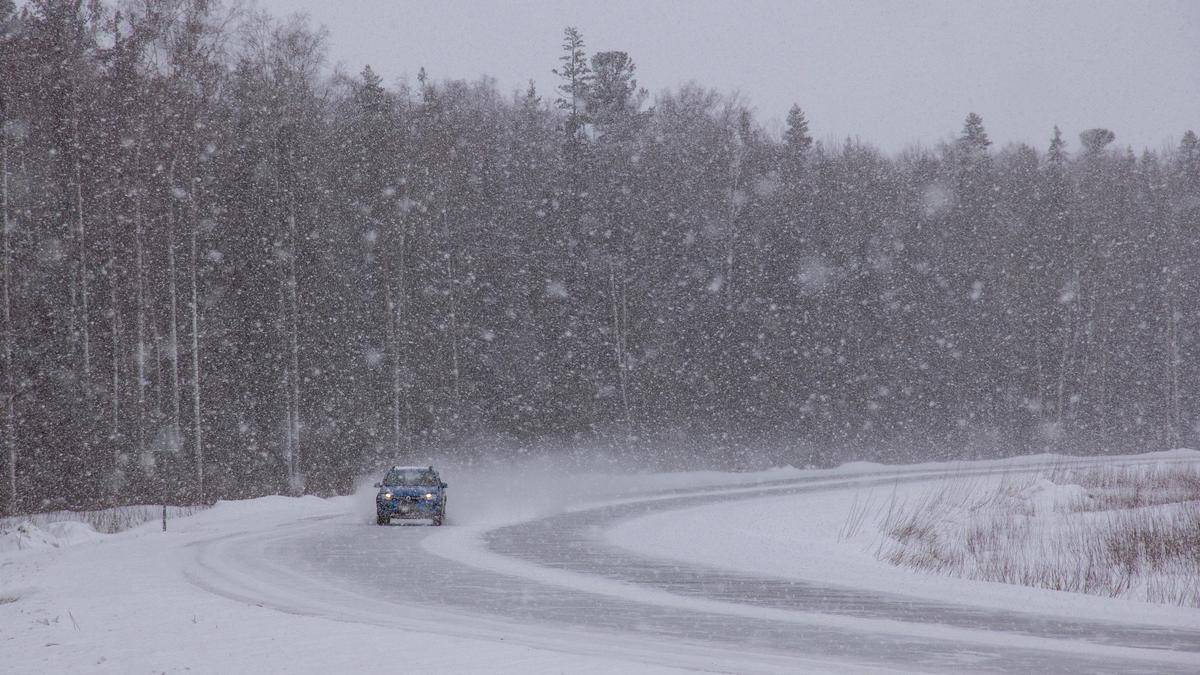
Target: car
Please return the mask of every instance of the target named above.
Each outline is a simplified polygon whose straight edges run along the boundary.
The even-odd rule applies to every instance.
[[[387,473],[381,482],[374,484],[379,490],[376,497],[377,525],[389,525],[392,518],[411,519],[430,519],[435,526],[441,526],[445,520],[447,483],[443,482],[432,466],[394,466]]]

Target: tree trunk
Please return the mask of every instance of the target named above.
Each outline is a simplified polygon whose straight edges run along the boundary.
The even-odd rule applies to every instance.
[[[143,233],[144,227],[142,220],[140,188],[135,187],[134,203],[136,280],[135,285],[136,361],[137,377],[136,390],[137,394],[136,435],[139,459],[145,451],[145,427],[146,403],[145,398],[147,349],[145,339],[145,299]]]
[[[390,267],[385,264],[385,293],[388,312],[388,336],[392,370],[392,384],[393,450],[407,452],[411,450],[408,439],[402,431],[402,409],[406,408],[407,394],[402,384],[402,357],[400,335],[405,317],[406,308],[405,299],[405,277],[404,260],[405,236],[401,232],[400,237],[399,264],[396,273],[398,280],[398,288],[393,295]]]
[[[735,304],[734,291],[734,270],[737,229],[738,209],[736,204],[737,196],[737,186],[739,168],[735,166],[733,178],[731,182],[729,205],[727,214],[729,231],[725,242],[724,269],[725,274],[723,279],[725,300],[728,325],[733,326],[733,312]]]
[[[1078,301],[1078,294],[1082,291],[1079,287],[1079,276],[1076,272],[1074,279],[1076,297],[1070,299],[1070,304],[1066,309],[1062,333],[1063,341],[1061,350],[1057,388],[1056,417],[1056,424],[1062,425],[1065,417],[1067,372],[1074,361],[1073,357],[1075,322],[1075,308]]]
[[[410,351],[409,335],[407,322],[409,308],[407,300],[407,270],[405,257],[407,253],[407,235],[402,231],[400,239],[398,286],[397,291],[398,312],[396,318],[397,354],[403,354],[406,358]],[[399,389],[403,404],[404,445],[403,450],[408,453],[413,451],[413,415],[411,393],[411,386],[404,386]],[[403,361],[398,357],[394,363],[396,383],[400,384],[399,376]]]
[[[1099,362],[1096,367],[1097,387],[1096,403],[1090,409],[1096,420],[1094,427],[1100,432],[1101,443],[1107,443],[1109,422],[1107,407],[1108,390],[1107,385],[1109,355],[1107,315],[1106,317],[1107,299],[1102,295],[1108,284],[1096,289],[1096,339]]]
[[[173,432],[177,436],[180,428],[181,410],[181,395],[179,371],[178,306],[176,272],[175,245],[175,227],[176,221],[174,205],[171,209],[167,243],[169,283],[170,313],[170,329],[169,333],[172,387],[172,422]]]
[[[197,229],[196,180],[192,178],[190,188],[189,212],[190,218],[191,270],[191,295],[190,302],[192,343],[191,347],[193,382],[194,450],[199,501],[204,504],[205,498],[204,473],[204,454],[202,432],[201,401],[201,384],[199,332],[198,285],[198,270]]]
[[[456,311],[456,283],[453,262],[453,248],[448,219],[443,208],[442,215],[446,245],[446,251],[445,255],[448,290],[449,327],[451,347],[452,367],[453,402],[454,404],[453,419],[457,421],[460,413],[461,397],[460,372],[458,345],[458,331]]]
[[[1177,447],[1179,440],[1179,359],[1178,326],[1174,293],[1174,273],[1172,268],[1171,275],[1168,281],[1166,315],[1167,313],[1166,359],[1165,368],[1167,413],[1166,428],[1166,441],[1169,448]]]
[[[392,411],[393,451],[400,449],[400,375],[399,354],[397,346],[396,327],[396,308],[392,293],[389,265],[384,264],[385,303],[387,322],[387,341],[392,370]]]
[[[302,490],[303,471],[302,466],[303,459],[299,445],[299,434],[301,429],[299,405],[300,397],[300,380],[298,336],[298,282],[297,278],[298,232],[294,196],[289,188],[288,197],[288,225],[290,237],[290,251],[287,287],[291,309],[289,331],[290,371],[290,399],[291,409],[289,413],[292,460],[289,479],[293,491]]]
[[[162,362],[163,358],[162,349],[163,341],[157,321],[151,321],[150,325],[151,329],[151,342],[153,349],[155,372],[154,388],[155,400],[154,420],[158,422],[165,417],[164,406],[164,383],[165,377],[162,371]]]
[[[1035,337],[1030,341],[1034,342],[1035,354],[1035,389],[1039,411],[1038,418],[1044,418],[1045,412],[1046,395],[1045,388],[1045,370],[1043,360],[1043,350],[1041,341]]]
[[[113,215],[111,207],[111,197],[108,197],[106,209],[111,227],[109,246],[108,277],[110,292],[112,369],[111,386],[111,415],[110,442],[112,443],[114,473],[119,466],[120,446],[118,440],[120,433],[119,421],[120,417],[120,365],[121,359],[120,336],[120,321],[121,313],[119,307],[117,261],[117,241],[118,235],[117,220]]]
[[[623,272],[618,286],[615,261],[610,260],[609,279],[612,328],[613,334],[613,349],[620,390],[626,435],[628,438],[632,433],[632,424],[627,383],[627,362],[625,350],[625,336],[627,316],[625,298],[625,281]]]
[[[73,177],[72,194],[74,202],[74,213],[76,221],[76,234],[78,238],[78,280],[80,307],[80,321],[79,326],[82,348],[84,380],[90,379],[91,370],[90,365],[89,310],[85,223],[82,192],[82,148],[78,125],[78,104],[73,96],[71,123],[72,127],[73,161]]]
[[[284,457],[285,481],[286,489],[290,490],[295,480],[294,467],[295,448],[291,380],[292,379],[290,362],[285,359],[281,384],[284,404],[284,428],[285,434]],[[287,299],[285,291],[286,279],[281,278],[278,289],[279,296],[278,301],[279,313],[277,319],[277,334],[284,354],[286,354],[289,336],[287,314],[288,308]]]
[[[5,130],[7,118],[6,102],[0,98],[0,239],[2,243],[3,267],[3,287],[2,302],[4,343],[3,354],[5,420],[4,425],[4,442],[8,488],[8,501],[5,512],[14,516],[17,506],[16,476],[17,454],[15,439],[15,391],[12,360],[14,336],[12,325],[10,292],[11,280],[10,223],[9,219],[8,162],[7,134]]]

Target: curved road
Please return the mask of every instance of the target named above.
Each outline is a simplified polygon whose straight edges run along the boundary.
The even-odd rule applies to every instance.
[[[647,557],[604,544],[601,532],[621,521],[642,515],[727,500],[739,500],[929,478],[929,474],[909,471],[847,478],[778,481],[716,494],[681,491],[642,497],[499,527],[378,527],[355,514],[306,521],[272,532],[250,531],[200,543],[189,578],[202,587],[238,600],[286,611],[399,628],[499,640],[564,651],[619,656],[648,663],[722,672],[793,672],[805,670],[898,670],[918,672],[997,672],[1200,673],[1200,631],[1124,624],[979,608],[748,574]]]

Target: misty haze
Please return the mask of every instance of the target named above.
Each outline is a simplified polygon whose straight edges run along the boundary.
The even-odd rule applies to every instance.
[[[261,672],[337,673],[419,669],[453,673],[1196,672],[1200,667],[1200,451],[1200,243],[1199,10],[1188,3],[699,2],[419,3],[199,0],[0,0],[0,340],[0,673]]]

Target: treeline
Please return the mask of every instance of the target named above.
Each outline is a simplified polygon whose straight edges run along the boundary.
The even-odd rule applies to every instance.
[[[737,467],[751,447],[766,446],[791,463],[992,455],[1039,450],[1110,451],[1168,447],[1196,442],[1200,268],[1200,146],[1190,130],[1175,150],[1135,154],[1098,128],[1069,143],[1055,128],[1045,149],[991,146],[981,119],[971,113],[956,141],[888,156],[861,142],[815,143],[801,108],[792,107],[780,138],[764,130],[741,101],[692,85],[650,99],[638,86],[631,56],[617,50],[588,54],[577,30],[565,32],[557,92],[504,94],[491,82],[435,81],[422,70],[413,84],[387,87],[368,67],[356,76],[324,76],[324,34],[301,20],[240,15],[207,0],[136,0],[116,6],[78,0],[0,1],[0,143],[3,183],[3,501],[6,511],[143,499],[204,500],[269,493],[342,491],[362,467],[499,436],[511,447],[576,443],[659,462],[664,448]]]

